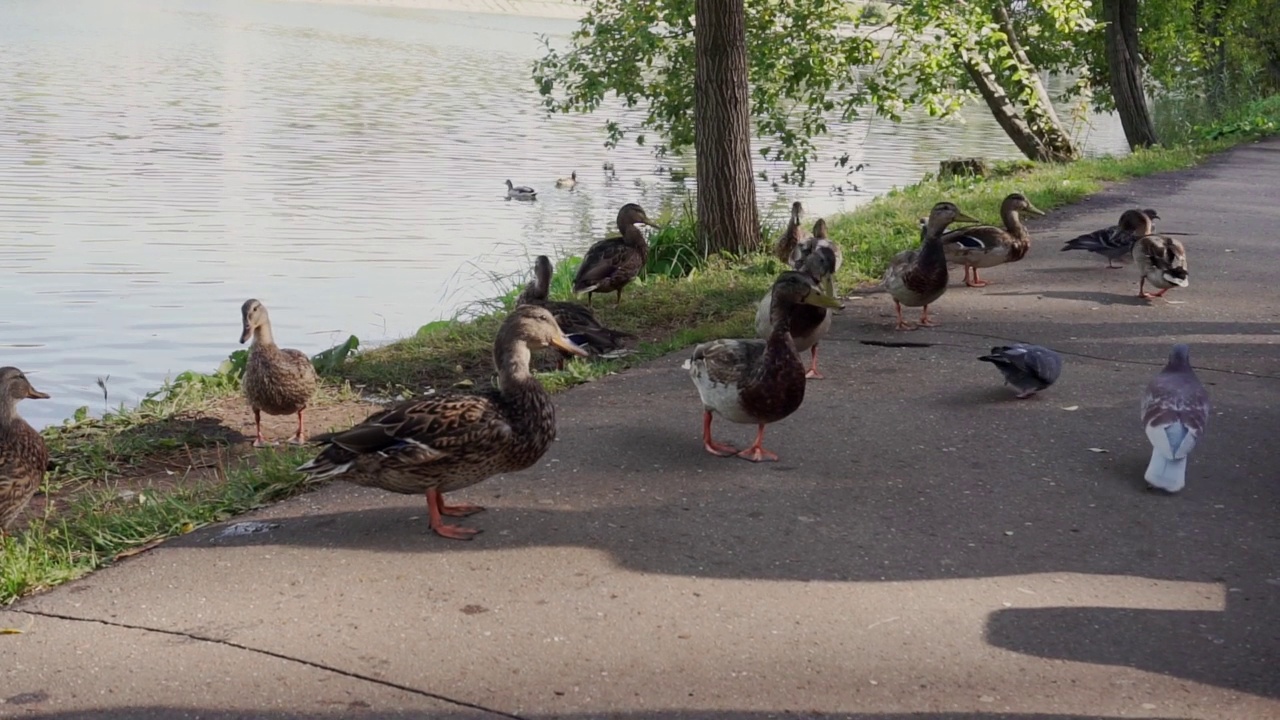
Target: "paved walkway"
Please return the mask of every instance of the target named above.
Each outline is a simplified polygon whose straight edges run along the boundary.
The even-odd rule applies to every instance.
[[[487,531],[469,544],[434,538],[419,500],[338,484],[256,514],[271,530],[232,537],[208,528],[13,608],[3,624],[30,625],[25,634],[0,637],[0,716],[63,718],[645,718],[1249,718],[1280,717],[1280,465],[1273,448],[1280,422],[1280,139],[1231,151],[1197,169],[1118,186],[1035,226],[1036,244],[1028,261],[986,274],[994,283],[983,291],[954,287],[936,307],[940,329],[907,334],[889,332],[892,306],[883,295],[851,302],[821,353],[826,380],[812,382],[804,408],[767,435],[783,462],[758,466],[701,452],[698,398],[676,354],[558,396],[561,440],[535,469],[479,485],[464,495],[491,508],[468,522]],[[1141,476],[1150,450],[1136,415],[1142,388],[1178,340],[1189,342],[1216,409],[1206,440],[1192,457],[1187,490],[1173,498],[1144,492]],[[1134,271],[1106,271],[1095,257],[1056,251],[1065,238],[1109,223],[1130,206],[1156,206],[1167,230],[1188,231],[1193,285],[1164,302],[1138,302]],[[1062,381],[1035,400],[1014,402],[993,368],[974,359],[995,342],[1015,338],[1052,345],[1068,355]],[[932,342],[929,347],[885,348],[861,340]],[[751,430],[722,424],[725,439],[744,443]]]

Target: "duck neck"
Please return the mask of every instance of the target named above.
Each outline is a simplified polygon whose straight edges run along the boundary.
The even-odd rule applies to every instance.
[[[618,225],[624,241],[631,245],[638,247],[647,249],[647,244],[644,234],[635,223],[620,221]]]
[[[942,261],[945,265],[945,253],[942,240],[942,231],[938,229],[929,228],[926,233],[918,258],[919,264],[927,264]]]
[[[770,316],[773,329],[767,340],[767,346],[770,353],[785,348],[788,352],[795,353],[794,341],[791,334],[792,312],[794,303],[774,300],[771,307]]]
[[[256,326],[253,331],[253,345],[258,348],[274,348],[275,344],[270,321],[264,318],[263,322]]]
[[[531,386],[540,386],[530,371],[531,352],[526,341],[521,340],[516,341],[496,347],[494,356],[495,364],[499,377],[499,389],[504,394],[509,394],[527,389]]]
[[[7,395],[0,399],[0,431],[7,429],[19,418],[17,411],[17,400]]]
[[[1002,209],[1002,218],[1006,229],[1011,235],[1019,240],[1024,241],[1029,240],[1029,236],[1024,225],[1021,221],[1019,211],[1011,207],[1006,209]]]

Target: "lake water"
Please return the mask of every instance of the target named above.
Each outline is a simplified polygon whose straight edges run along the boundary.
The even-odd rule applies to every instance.
[[[571,20],[258,0],[3,0],[0,10],[0,264],[4,273],[0,363],[21,367],[52,400],[25,402],[21,411],[37,426],[59,421],[81,406],[105,408],[97,378],[105,378],[110,404],[131,403],[179,371],[212,369],[238,346],[240,303],[255,296],[269,306],[279,341],[314,354],[356,333],[367,345],[393,340],[494,291],[485,273],[523,270],[534,253],[574,253],[610,229],[619,205],[636,201],[655,213],[681,200],[688,187],[664,174],[646,148],[603,149],[602,116],[543,116],[528,68],[539,53],[538,33],[562,39],[575,27]],[[849,209],[894,186],[914,182],[950,154],[1017,157],[1017,151],[985,112],[975,107],[964,124],[914,118],[899,126],[880,120],[843,126],[823,145],[830,157],[847,150],[868,168],[852,176],[821,162],[811,189],[760,187],[765,212],[781,213],[793,198],[805,201],[810,217]],[[1092,152],[1124,152],[1123,136],[1113,118],[1095,118],[1084,139]],[[505,201],[505,179],[540,189],[536,204]],[[576,169],[581,182],[574,192],[554,190],[554,180]],[[841,196],[830,189],[847,181],[859,186]]]

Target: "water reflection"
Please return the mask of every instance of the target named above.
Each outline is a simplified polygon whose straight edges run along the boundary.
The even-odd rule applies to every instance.
[[[601,117],[543,116],[529,78],[529,64],[539,51],[537,32],[563,38],[574,25],[562,20],[300,3],[118,0],[5,1],[0,12],[0,267],[8,279],[2,291],[8,315],[0,325],[1,363],[21,366],[54,400],[24,404],[23,413],[40,425],[67,416],[78,406],[104,407],[96,379],[107,376],[111,403],[132,402],[173,373],[212,368],[237,346],[240,302],[253,295],[268,304],[281,341],[314,353],[354,333],[368,344],[394,339],[492,292],[484,273],[523,270],[532,254],[574,252],[608,230],[620,204],[635,201],[654,211],[678,203],[693,180],[673,181],[644,148],[629,146],[611,153],[602,148]],[[762,183],[760,202],[779,209],[798,196],[817,214],[848,209],[893,186],[913,182],[948,154],[1017,155],[990,118],[975,110],[966,124],[862,122],[840,128],[824,146],[833,157],[846,149],[867,168],[851,177],[823,163],[811,188],[784,196]],[[1117,152],[1124,147],[1116,124],[1106,119],[1089,135],[1091,149]],[[539,188],[537,203],[505,202],[505,179]],[[574,191],[555,190],[553,180],[577,169],[580,182]],[[849,179],[860,191],[834,195],[829,189]]]

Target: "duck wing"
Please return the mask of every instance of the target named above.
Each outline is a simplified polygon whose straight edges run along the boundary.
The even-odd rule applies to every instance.
[[[600,241],[590,247],[576,273],[573,288],[575,292],[583,292],[592,287],[597,286],[616,275],[624,273],[633,273],[638,270],[642,260],[639,252],[625,243],[621,236]]]

